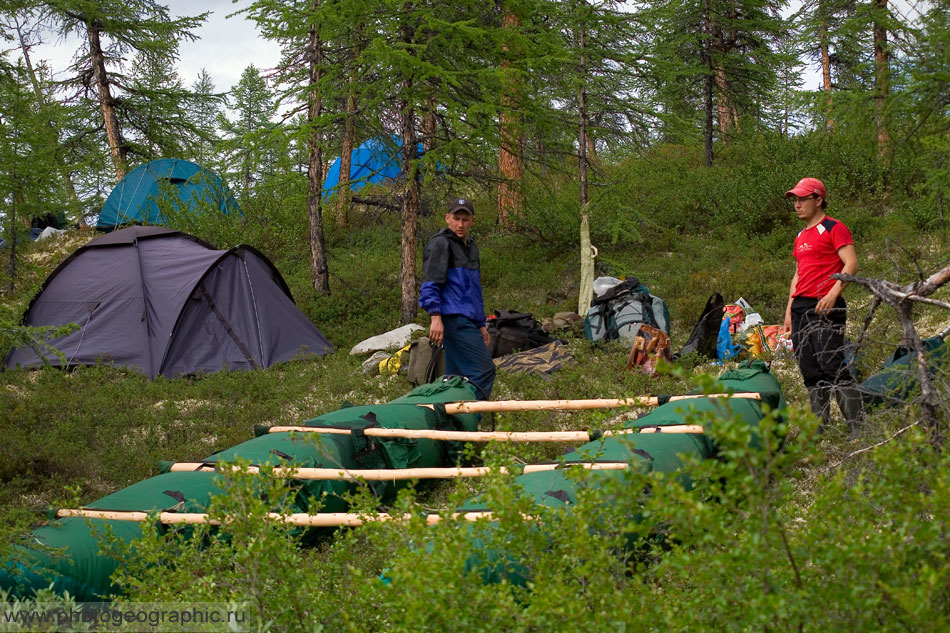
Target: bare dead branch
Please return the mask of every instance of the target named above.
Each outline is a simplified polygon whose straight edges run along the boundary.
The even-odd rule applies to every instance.
[[[950,309],[950,304],[925,298],[950,280],[950,265],[922,281],[917,281],[902,286],[886,280],[872,279],[839,273],[831,276],[836,279],[865,286],[879,300],[887,303],[895,309],[903,332],[905,344],[917,359],[917,371],[921,392],[919,402],[924,421],[930,430],[932,442],[938,445],[942,443],[944,432],[941,426],[926,357],[926,351],[914,324],[912,316],[913,302],[920,302]]]

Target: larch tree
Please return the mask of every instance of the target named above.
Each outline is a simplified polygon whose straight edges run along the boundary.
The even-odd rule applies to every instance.
[[[0,208],[4,220],[0,229],[9,245],[8,257],[9,290],[13,289],[16,277],[17,243],[30,224],[31,218],[41,218],[53,209],[64,208],[66,201],[65,190],[58,184],[60,165],[54,160],[58,139],[49,117],[51,109],[37,107],[35,94],[28,88],[30,71],[21,63],[12,65],[0,59],[0,192]]]
[[[50,0],[44,3],[47,18],[60,35],[77,35],[86,43],[76,55],[74,67],[78,73],[71,83],[94,93],[99,106],[101,127],[104,131],[117,180],[122,178],[128,170],[130,159],[143,144],[130,138],[122,123],[129,120],[124,109],[134,88],[122,62],[134,53],[166,68],[175,65],[179,41],[196,38],[192,31],[203,22],[208,13],[192,17],[171,18],[167,7],[154,0]]]
[[[217,148],[221,140],[219,130],[219,118],[221,114],[221,105],[227,102],[225,95],[218,93],[211,77],[205,68],[202,68],[191,87],[191,92],[197,97],[197,102],[191,113],[192,122],[200,132],[197,146],[193,149],[194,153],[192,157],[200,164],[211,167],[216,172],[223,171],[217,161]]]
[[[36,10],[25,6],[11,12],[6,16],[7,26],[16,33],[16,38],[23,61],[23,67],[35,100],[37,113],[61,108],[52,95],[52,85],[41,68],[36,68],[32,59],[32,48],[38,41],[31,26],[36,26],[35,20]],[[68,198],[70,214],[76,225],[82,228],[86,226],[85,216],[77,194],[70,167],[61,146],[57,144],[52,150],[52,157],[58,167],[60,178]],[[47,119],[53,130],[57,127],[51,116]]]
[[[524,147],[522,113],[522,85],[521,70],[512,62],[524,55],[514,38],[506,38],[502,45],[501,69],[503,74],[502,79],[501,106],[499,116],[499,160],[498,211],[499,222],[506,226],[511,224],[510,217],[521,212],[524,205],[523,181],[524,177]],[[521,18],[512,6],[503,8],[502,27],[504,35],[514,34],[521,25]]]
[[[257,0],[244,10],[257,25],[264,37],[281,43],[282,55],[274,79],[280,86],[276,103],[286,105],[289,109],[284,117],[298,122],[292,133],[297,135],[299,144],[306,148],[307,209],[312,285],[318,294],[330,294],[329,271],[323,221],[323,182],[325,175],[324,156],[327,149],[327,131],[333,121],[324,105],[335,101],[339,85],[327,55],[332,42],[344,36],[333,1],[315,0]]]
[[[227,172],[243,195],[250,195],[254,185],[261,180],[270,169],[268,164],[272,158],[269,151],[270,135],[276,127],[271,120],[275,114],[275,95],[258,69],[252,64],[245,68],[229,95],[228,103],[236,116],[232,119],[222,114],[218,118],[219,125],[226,137],[221,147],[227,157]]]
[[[785,4],[782,0],[657,0],[641,4],[635,18],[653,32],[654,60],[661,60],[663,72],[655,75],[660,95],[686,99],[686,104],[662,103],[663,110],[688,115],[691,108],[702,115],[696,122],[703,130],[707,166],[712,164],[714,138],[724,143],[740,131],[745,116],[752,122],[760,122],[762,113],[769,107],[777,82],[777,73],[786,61],[775,41],[785,36],[788,29],[781,12]],[[663,85],[671,81],[685,82],[688,89],[664,90]]]

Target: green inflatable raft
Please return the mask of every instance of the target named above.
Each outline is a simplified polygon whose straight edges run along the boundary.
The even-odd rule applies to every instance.
[[[726,409],[721,398],[705,398],[668,402],[659,406],[650,413],[627,424],[626,428],[661,427],[660,432],[617,435],[590,442],[563,457],[563,463],[597,461],[626,462],[643,473],[660,472],[673,474],[687,490],[693,486],[690,477],[683,467],[683,456],[690,455],[706,459],[716,457],[717,447],[705,434],[662,433],[662,427],[682,425],[688,415],[704,419],[703,414],[711,414],[712,420],[726,413],[754,428],[753,443],[758,445],[758,425],[764,414],[764,404],[771,410],[783,410],[786,405],[779,383],[762,361],[753,361],[743,367],[725,371],[715,382],[723,391],[759,393],[762,399],[731,398]],[[625,476],[622,470],[593,470],[581,480],[566,476],[564,469],[524,474],[514,479],[519,494],[529,497],[537,505],[569,507],[576,502],[579,486],[595,487],[608,480]],[[481,539],[473,538],[470,551],[481,553],[471,555],[466,562],[467,569],[481,574],[485,582],[496,582],[503,577],[515,584],[524,585],[531,573],[523,568],[514,557],[503,552],[487,551]],[[459,507],[459,512],[492,511],[491,507],[478,497]]]
[[[461,444],[420,439],[366,437],[360,430],[369,427],[470,431],[477,430],[478,415],[470,414],[447,415],[441,403],[475,400],[474,388],[461,378],[454,377],[416,388],[410,393],[386,404],[351,406],[308,420],[302,426],[352,429],[350,434],[330,434],[294,433],[264,433],[253,439],[205,458],[202,463],[228,462],[240,459],[258,465],[343,468],[347,469],[433,467],[454,465],[459,459]],[[120,562],[104,554],[100,548],[108,529],[121,542],[130,542],[142,535],[140,522],[70,517],[58,519],[30,533],[27,545],[16,546],[14,553],[0,567],[0,587],[13,596],[31,597],[37,590],[49,588],[58,593],[69,592],[78,602],[104,600],[118,592],[109,578]],[[95,501],[84,508],[92,510],[200,513],[206,510],[213,495],[222,493],[216,484],[220,476],[213,471],[167,472],[170,463],[162,465],[165,472]],[[300,481],[295,504],[299,512],[313,511],[315,500],[323,512],[346,511],[345,493],[353,484],[342,480],[319,481]],[[392,499],[402,482],[378,482],[374,489],[384,502]]]

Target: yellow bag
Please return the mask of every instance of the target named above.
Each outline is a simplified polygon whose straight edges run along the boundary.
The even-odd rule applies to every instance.
[[[400,349],[387,358],[380,361],[379,366],[379,373],[382,375],[395,375],[399,373],[405,373],[408,365],[409,352],[411,344]]]

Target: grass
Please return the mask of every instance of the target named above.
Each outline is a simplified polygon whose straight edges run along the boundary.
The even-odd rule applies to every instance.
[[[307,245],[273,239],[268,252],[289,284],[300,307],[336,346],[336,352],[324,358],[289,362],[264,371],[223,372],[198,378],[148,381],[135,371],[96,366],[67,372],[51,369],[0,373],[0,525],[8,535],[46,520],[46,509],[74,496],[83,504],[158,473],[158,460],[193,461],[249,439],[256,424],[294,424],[349,403],[387,402],[411,389],[404,376],[367,376],[359,370],[364,357],[347,354],[352,344],[398,325],[399,220],[388,214],[352,215],[349,229],[328,228],[332,295],[319,297],[310,287]],[[666,301],[671,313],[673,348],[683,345],[709,294],[720,291],[728,302],[744,296],[770,324],[782,322],[791,268],[790,245],[797,225],[784,219],[768,231],[749,234],[741,226],[707,227],[698,233],[656,226],[628,244],[599,238],[598,274],[635,275]],[[496,225],[490,213],[479,213],[475,236],[480,245],[487,310],[514,309],[531,312],[538,318],[576,309],[578,256],[574,250]],[[722,366],[685,358],[680,374],[652,378],[624,371],[628,350],[619,344],[590,345],[577,331],[561,333],[576,361],[549,377],[499,373],[494,399],[561,399],[683,392],[695,386],[699,373],[718,373]],[[793,359],[769,359],[794,413],[790,441],[800,437],[817,449],[785,471],[793,491],[780,512],[814,522],[808,513],[830,476],[857,479],[869,464],[853,450],[883,440],[906,425],[913,410],[877,411],[870,418],[870,433],[857,445],[836,431],[811,440],[806,394]],[[863,274],[906,282],[946,264],[946,235],[922,236],[893,216],[865,216],[843,203],[841,217],[853,225]],[[404,539],[381,528],[347,532],[303,553],[286,550],[317,578],[347,577],[340,591],[364,592],[362,599],[395,600],[375,593],[374,574],[404,543],[383,538]],[[28,245],[15,290],[0,301],[0,316],[9,321],[21,312],[50,270],[90,234],[84,232],[58,245]],[[589,411],[572,413],[546,412],[484,416],[481,427],[516,431],[596,429],[614,425],[632,411]],[[890,309],[880,309],[871,322],[864,354],[867,369],[876,367],[900,338],[899,328]],[[475,449],[475,461],[527,463],[555,459],[569,447],[490,445]],[[471,481],[422,485],[413,494],[432,512],[481,492],[483,483]],[[845,292],[851,308],[849,335],[857,337],[871,300],[865,290],[854,285]],[[917,310],[917,324],[925,336],[942,329],[948,319],[940,308]],[[690,589],[687,575],[666,569],[669,591]],[[442,217],[438,213],[422,219],[421,240],[438,228]],[[163,589],[173,598],[193,576]],[[630,578],[621,577],[616,586],[630,590]],[[947,391],[945,374],[940,373],[940,389]],[[651,582],[648,572],[636,582]]]
[[[390,215],[363,222],[356,216],[347,233],[331,236],[331,296],[317,296],[309,286],[309,261],[303,261],[298,249],[284,251],[284,274],[302,309],[334,343],[338,352],[321,359],[291,362],[265,371],[220,373],[199,378],[149,382],[135,371],[91,366],[68,372],[49,370],[3,372],[0,396],[0,431],[7,440],[0,446],[0,502],[5,513],[30,507],[37,515],[69,485],[80,483],[84,502],[154,474],[158,459],[196,459],[247,439],[254,424],[291,424],[340,407],[341,402],[368,403],[391,399],[410,389],[404,377],[369,377],[358,371],[362,358],[347,355],[350,345],[398,325],[398,222]],[[673,349],[682,345],[710,293],[720,291],[728,302],[743,295],[769,323],[781,322],[791,264],[788,254],[789,228],[784,226],[764,236],[698,235],[667,236],[652,245],[604,244],[599,258],[600,274],[636,275],[667,303],[671,313]],[[528,310],[540,318],[576,309],[578,255],[494,226],[486,213],[477,226],[487,309]],[[627,350],[616,344],[592,346],[577,332],[563,333],[576,362],[545,380],[531,375],[499,374],[494,398],[534,398],[605,397],[686,389],[689,385],[673,378],[652,379],[623,372]],[[858,234],[863,270],[874,277],[907,273],[911,260],[930,268],[940,263],[943,251],[938,236],[906,247],[911,234],[894,230],[885,239],[870,233]],[[2,303],[8,315],[22,310],[47,273],[91,233],[75,233],[65,240],[27,246],[16,291]],[[590,427],[600,425],[609,414],[596,413],[495,416],[496,426],[516,430]],[[893,317],[881,309],[872,324],[870,340],[877,347],[864,353],[871,368],[887,353],[899,334]],[[793,362],[778,360],[774,363],[790,401],[803,405],[803,390]],[[848,329],[855,338],[870,297],[854,286],[845,293],[853,309]],[[941,311],[921,310],[921,331],[927,335],[943,326]],[[441,219],[432,215],[424,221],[423,234],[435,231]]]

